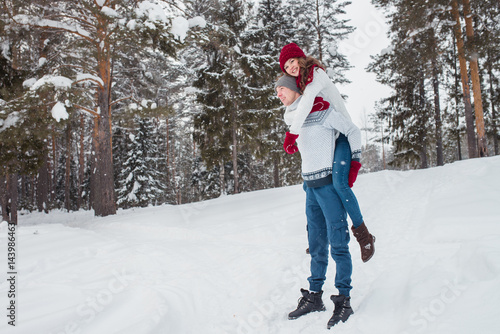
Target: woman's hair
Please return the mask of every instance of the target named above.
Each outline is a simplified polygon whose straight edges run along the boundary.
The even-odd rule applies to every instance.
[[[313,57],[309,56],[305,57],[307,58],[298,58],[298,62],[300,69],[300,82],[298,82],[301,93],[305,90],[306,84],[307,79],[312,68],[314,64],[315,65],[324,70],[326,70],[324,65],[317,59]]]

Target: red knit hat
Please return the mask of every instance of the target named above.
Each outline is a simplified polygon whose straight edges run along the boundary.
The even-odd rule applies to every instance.
[[[284,68],[285,63],[291,58],[299,58],[301,57],[306,58],[306,56],[304,52],[294,43],[290,43],[290,44],[285,45],[282,49],[279,57],[280,67],[285,74],[286,72]]]

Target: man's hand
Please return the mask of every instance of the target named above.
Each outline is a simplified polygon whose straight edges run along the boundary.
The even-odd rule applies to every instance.
[[[356,161],[351,161],[351,164],[348,177],[348,184],[352,189],[354,182],[355,182],[359,171],[361,167],[362,166],[360,162]]]
[[[296,135],[289,132],[286,132],[286,135],[285,140],[283,146],[285,150],[288,154],[293,154],[297,152],[298,151],[298,147],[295,144],[295,142],[299,135]]]

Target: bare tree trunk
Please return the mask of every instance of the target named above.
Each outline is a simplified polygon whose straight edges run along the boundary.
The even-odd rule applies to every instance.
[[[7,183],[7,210],[6,208],[7,216],[7,221],[12,224],[16,224],[17,226],[18,218],[18,177],[17,173],[12,173],[6,175]]]
[[[71,124],[68,122],[66,130],[66,148],[65,171],[65,207],[68,212],[69,212],[71,207],[70,202],[70,192],[71,184],[70,186],[71,164]]]
[[[106,37],[107,23],[99,20],[98,27],[98,34],[102,35],[103,47],[98,49],[97,54],[97,70],[99,78],[103,81],[103,85],[98,88],[97,95],[97,103],[99,110],[99,115],[97,119],[97,134],[94,136],[96,153],[95,168],[95,187],[96,191],[94,195],[98,197],[94,202],[95,215],[100,216],[108,216],[116,213],[114,186],[113,159],[112,154],[111,115],[111,73],[112,69],[111,52],[111,45]]]
[[[384,133],[383,122],[381,122],[381,138],[382,150],[382,154],[383,170],[386,170],[386,161],[385,150],[384,137]]]
[[[281,186],[280,180],[279,165],[279,157],[277,156],[275,156],[273,160],[273,171],[274,183],[274,187],[277,188]]]
[[[116,213],[114,194],[114,186],[113,163],[112,155],[110,126],[111,121],[109,113],[108,90],[99,91],[99,105],[101,112],[100,116],[97,121],[97,134],[94,138],[96,141],[95,170],[94,201],[94,205],[95,215],[100,216],[107,216]]]
[[[19,201],[23,201],[24,200],[27,204],[29,200],[28,197],[28,183],[26,180],[26,175],[24,174],[20,176],[21,180],[21,183],[19,197]]]
[[[49,184],[48,158],[48,152],[45,152],[43,158],[43,165],[39,168],[38,173],[36,188],[36,198],[37,208],[39,212],[43,212],[48,213]]]
[[[494,75],[490,64],[488,71],[490,85],[489,89],[490,93],[491,117],[492,118],[493,138],[494,154],[497,155],[499,154],[498,131],[498,126],[496,122],[497,117],[496,112],[494,100],[495,94],[495,90],[493,86]]]
[[[432,65],[433,80],[434,100],[434,116],[435,124],[436,146],[436,150],[437,166],[444,166],[443,149],[442,125],[440,105],[439,82],[439,71],[437,62],[437,58],[436,54],[434,54],[431,61]],[[433,30],[433,38],[434,44],[436,47],[436,41]]]
[[[470,60],[471,75],[474,100],[474,104],[478,142],[479,156],[483,157],[488,155],[487,150],[487,143],[484,122],[484,117],[479,73],[478,56],[474,43],[474,32],[472,22],[472,14],[469,0],[463,0],[465,23],[466,21],[466,33],[468,41],[472,46],[472,54]]]
[[[420,154],[421,168],[423,169],[428,168],[427,149],[427,136],[426,121],[427,123],[426,117],[422,117],[420,121],[422,123],[419,130],[419,135],[421,142],[421,149]],[[421,76],[419,84],[419,89],[420,109],[422,112],[426,112],[425,87],[425,84],[423,76]]]
[[[239,193],[239,185],[238,164],[237,160],[238,150],[237,144],[236,113],[236,109],[233,108],[232,117],[232,158],[233,168],[234,188],[234,192],[235,194]]]
[[[98,146],[97,139],[97,116],[93,120],[93,124],[91,148],[90,161],[90,186],[89,203],[89,207],[95,210],[95,203],[98,197],[96,193],[97,192],[96,167],[96,160],[97,144]]]
[[[35,187],[36,183],[35,184],[36,177],[35,175],[31,175],[29,179],[30,187],[31,190],[29,195],[30,197],[30,202],[32,205],[36,205],[35,195],[36,185]]]
[[[50,196],[50,200],[53,204],[54,203],[56,199],[55,198],[56,194],[55,193],[55,189],[54,180],[56,180],[56,176],[57,156],[57,151],[56,147],[57,143],[55,136],[55,131],[56,130],[52,129],[52,137],[51,135],[52,143],[52,164],[51,169],[49,186]]]
[[[78,178],[77,205],[77,209],[81,209],[82,205],[83,185],[85,174],[84,143],[85,123],[83,115],[80,115],[80,127],[79,150],[79,165]]]
[[[0,175],[0,202],[2,213],[2,220],[5,221],[9,221],[8,197],[7,194],[7,177],[2,175],[1,177]]]
[[[219,174],[220,180],[220,195],[222,196],[226,194],[225,184],[224,180],[225,178],[225,174],[224,161],[221,161],[220,164],[220,176]]]
[[[474,127],[474,117],[472,110],[470,95],[469,79],[468,74],[467,65],[465,57],[464,41],[463,41],[457,0],[451,0],[452,9],[451,12],[456,23],[454,29],[455,36],[457,43],[458,56],[460,65],[461,78],[463,91],[463,96],[465,107],[465,117],[467,130],[468,146],[469,158],[475,158],[478,156],[476,138]]]
[[[455,86],[454,84],[455,92],[455,109],[456,123],[457,151],[457,156],[458,160],[462,160],[461,144],[461,140],[459,127],[460,123],[460,118],[458,105],[459,105],[458,91],[459,89],[458,74],[458,70],[456,64],[456,55],[455,51],[456,51],[455,47],[453,47],[453,58],[454,70]]]

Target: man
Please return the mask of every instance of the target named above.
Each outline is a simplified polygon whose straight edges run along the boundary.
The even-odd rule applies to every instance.
[[[332,183],[332,165],[334,158],[335,142],[340,132],[334,127],[340,127],[343,133],[354,134],[350,129],[350,124],[343,119],[341,113],[335,112],[328,102],[317,96],[312,110],[302,127],[300,137],[296,138],[302,161],[302,172],[306,194],[306,209],[309,250],[311,257],[311,275],[308,279],[309,283],[309,290],[301,289],[302,297],[299,301],[297,309],[289,313],[289,319],[295,319],[311,312],[326,311],[322,299],[322,287],[326,278],[329,248],[336,265],[335,287],[339,290],[339,295],[332,295],[331,299],[335,306],[334,312],[327,325],[328,330],[340,321],[345,322],[353,312],[350,303],[352,261],[348,246],[350,238],[348,228],[346,211]],[[282,76],[275,84],[277,96],[287,108],[284,117],[287,125],[292,124],[295,110],[301,98],[295,79],[289,76]],[[359,139],[355,135],[349,135],[354,142]],[[292,151],[297,147],[287,147]],[[285,143],[285,145],[294,145],[294,143]]]

